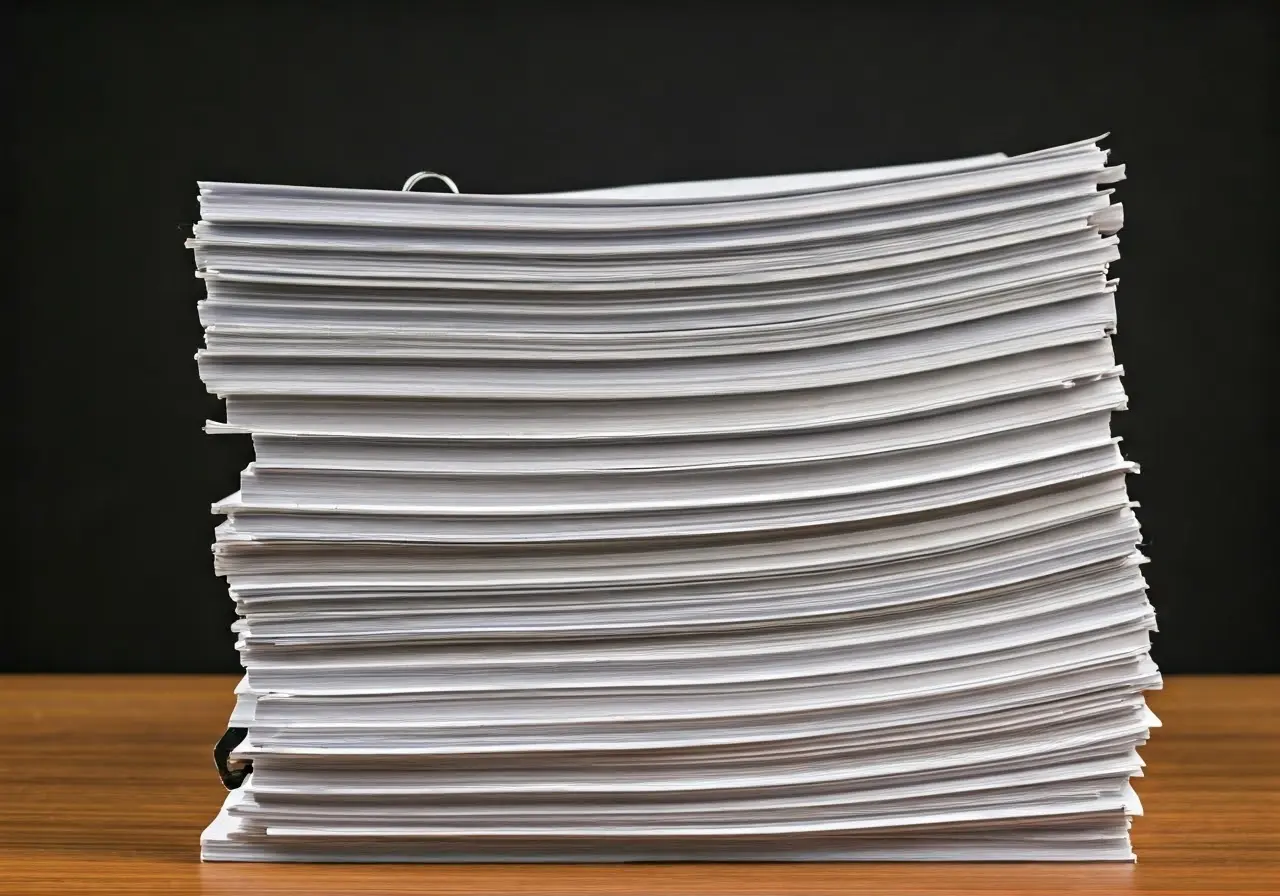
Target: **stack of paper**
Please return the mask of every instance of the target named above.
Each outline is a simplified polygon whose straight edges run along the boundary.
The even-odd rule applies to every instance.
[[[228,408],[211,432],[252,433],[256,455],[237,493],[220,502],[215,568],[230,581],[245,675],[232,725],[249,732],[231,758],[253,769],[203,837],[203,857],[220,860],[1132,859],[1127,827],[1140,806],[1129,784],[1153,719],[1140,693],[1161,683],[1147,652],[1154,619],[1140,571],[1139,536],[1109,415],[1126,403],[1111,345],[1119,210],[1106,187],[1123,176],[1093,140],[1030,154],[875,170],[527,196],[466,195],[201,183],[202,219],[190,244],[207,287],[200,375]]]

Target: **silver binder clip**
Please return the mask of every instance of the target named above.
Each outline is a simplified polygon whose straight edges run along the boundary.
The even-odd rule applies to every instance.
[[[441,181],[456,195],[460,192],[456,184],[452,179],[445,175],[429,171],[421,171],[409,177],[402,187],[402,191],[411,191],[414,186],[421,181],[428,178],[435,178]]]

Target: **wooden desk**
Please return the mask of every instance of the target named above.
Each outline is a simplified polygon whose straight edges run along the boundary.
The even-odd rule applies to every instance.
[[[224,793],[211,765],[210,750],[228,715],[234,678],[195,676],[0,676],[0,892],[28,894],[176,893],[279,894],[395,893],[434,896],[449,894],[636,894],[642,896],[940,893],[1072,894],[1165,893],[1280,893],[1280,677],[1176,677],[1149,701],[1165,723],[1145,750],[1149,776],[1137,784],[1148,814],[1134,824],[1139,865],[828,864],[541,866],[285,866],[202,864],[198,860],[198,835],[217,810]]]

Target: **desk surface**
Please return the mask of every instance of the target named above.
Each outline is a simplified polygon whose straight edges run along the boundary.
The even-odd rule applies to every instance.
[[[1149,701],[1165,723],[1144,750],[1149,776],[1136,783],[1148,814],[1134,823],[1139,865],[824,864],[543,866],[285,866],[202,864],[198,862],[198,835],[224,796],[211,764],[210,745],[220,735],[231,705],[233,678],[206,676],[0,676],[0,893],[47,894],[80,893],[334,894],[338,893],[465,894],[635,894],[644,896],[893,893],[1119,894],[1280,893],[1280,677],[1174,677]]]

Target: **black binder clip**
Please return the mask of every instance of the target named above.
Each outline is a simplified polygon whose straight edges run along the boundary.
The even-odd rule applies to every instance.
[[[231,760],[230,754],[247,737],[247,728],[233,727],[227,729],[215,745],[213,750],[214,762],[224,786],[230,791],[239,788],[252,770],[252,760]]]

